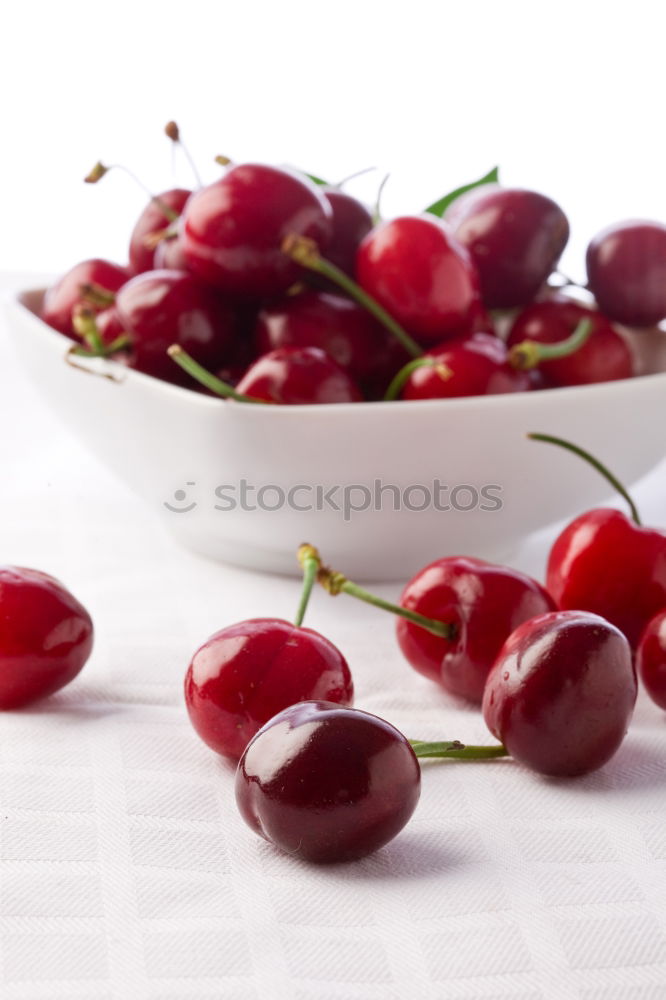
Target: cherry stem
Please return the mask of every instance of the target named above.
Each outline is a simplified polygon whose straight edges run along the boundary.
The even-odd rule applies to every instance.
[[[285,239],[282,245],[282,250],[302,267],[324,276],[344,290],[348,295],[365,308],[397,339],[412,357],[420,357],[423,352],[421,347],[374,298],[369,295],[352,279],[343,271],[331,262],[322,257],[314,240],[291,233]]]
[[[310,544],[300,545],[297,555],[302,567],[306,559],[315,559],[318,565],[317,580],[330,595],[335,596],[343,592],[376,607],[401,617],[441,638],[452,639],[457,635],[457,629],[455,625],[432,619],[383,599],[367,591],[346,578],[343,574],[323,565],[318,550]]]
[[[384,397],[384,401],[393,401],[398,399],[406,383],[413,372],[423,367],[428,367],[434,370],[437,375],[445,382],[452,377],[453,373],[446,364],[438,362],[435,358],[428,356],[422,356],[411,361],[404,365],[393,378],[386,391]]]
[[[541,362],[563,358],[576,353],[588,340],[592,332],[592,324],[590,319],[584,319],[579,322],[574,331],[568,338],[554,343],[542,343],[528,339],[517,344],[510,348],[508,358],[510,365],[519,370],[530,370],[538,366]]]
[[[82,340],[85,346],[79,346],[72,349],[72,354],[88,357],[108,357],[130,346],[131,341],[129,335],[125,333],[121,334],[109,344],[105,344],[101,336],[96,322],[95,313],[90,309],[83,307],[76,307],[73,313],[72,320],[73,329]]]
[[[549,443],[563,448],[575,454],[583,459],[605,478],[610,485],[619,493],[629,506],[632,518],[638,526],[642,524],[637,508],[630,494],[621,482],[611,473],[609,469],[596,458],[581,447],[561,438],[542,433],[532,432],[527,434],[528,439]]]
[[[170,222],[178,220],[179,214],[158,197],[154,195],[138,177],[128,168],[121,164],[104,165],[99,160],[84,179],[84,183],[96,183],[111,170],[118,170],[123,172],[133,180],[142,190],[147,195],[151,202],[155,204]]]
[[[79,287],[81,297],[86,303],[99,309],[104,309],[114,304],[116,294],[96,283],[82,283]]]
[[[239,393],[231,386],[214,375],[197,362],[179,345],[173,344],[167,350],[168,355],[185,371],[194,379],[217,395],[226,398],[230,398],[243,403],[266,403],[268,402],[245,394]]]
[[[377,169],[376,167],[367,167],[346,176],[341,180],[334,184],[333,186],[340,189],[350,181]]]
[[[389,179],[390,174],[386,174],[382,180],[379,186],[372,216],[374,226],[378,225],[382,220],[381,211],[381,201],[384,189]]]
[[[165,133],[175,146],[179,146],[186,158],[194,176],[196,183],[200,189],[203,185],[202,180],[196,165],[187,145],[183,141],[180,135],[180,131],[178,125],[173,121],[169,121],[165,127]]]
[[[457,741],[429,742],[411,740],[410,743],[417,758],[441,758],[464,759],[470,760],[495,758],[509,756],[508,750],[502,745],[489,746],[467,745]]]
[[[314,585],[316,582],[321,563],[317,551],[312,546],[305,544],[299,548],[298,553],[299,561],[303,569],[303,589],[294,622],[296,627],[300,627],[303,621]]]

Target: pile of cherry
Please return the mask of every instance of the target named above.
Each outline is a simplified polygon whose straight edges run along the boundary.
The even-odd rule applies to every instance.
[[[127,266],[96,258],[78,263],[45,294],[43,320],[78,342],[75,353],[109,357],[157,378],[248,402],[295,404],[467,396],[626,379],[636,372],[627,332],[613,324],[643,329],[646,337],[666,316],[666,226],[655,222],[620,222],[592,239],[587,252],[587,296],[598,304],[580,302],[548,285],[569,237],[568,219],[556,202],[536,192],[499,186],[497,171],[440,199],[423,213],[382,221],[349,193],[307,175],[258,163],[228,165],[219,179],[194,191],[175,188],[152,197],[131,232]],[[497,311],[514,310],[508,330],[496,335]],[[88,179],[98,181],[109,169],[99,163]],[[171,122],[166,133],[180,143],[177,127]]]
[[[194,654],[186,673],[184,695],[191,722],[201,739],[217,753],[236,762],[236,800],[242,816],[254,831],[289,854],[315,862],[355,860],[391,841],[410,819],[420,794],[420,758],[482,759],[509,756],[542,775],[577,776],[601,767],[617,751],[627,731],[637,695],[637,672],[653,700],[666,710],[666,532],[643,527],[631,498],[604,467],[579,447],[548,435],[532,434],[533,438],[566,447],[591,462],[621,493],[630,505],[631,517],[609,507],[584,512],[565,528],[550,550],[545,587],[520,571],[473,558],[450,556],[433,561],[410,580],[395,606],[326,567],[313,545],[302,545],[298,554],[304,573],[303,591],[294,622],[269,618],[252,619],[228,626],[211,636]],[[456,739],[436,742],[409,740],[387,721],[353,708],[353,680],[345,657],[327,638],[302,624],[312,589],[317,581],[333,595],[344,592],[397,615],[397,643],[408,664],[450,693],[481,706],[487,727],[500,744],[471,747]],[[92,649],[92,622],[86,610],[55,579],[31,569],[0,568],[0,709],[14,709],[60,689],[77,675]]]

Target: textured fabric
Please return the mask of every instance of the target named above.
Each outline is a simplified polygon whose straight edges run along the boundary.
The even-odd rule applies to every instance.
[[[3,414],[0,543],[3,561],[39,567],[61,578],[90,610],[96,623],[96,647],[89,663],[74,684],[36,707],[0,716],[0,996],[5,1000],[273,1000],[444,1000],[572,998],[591,1000],[662,1000],[666,991],[666,718],[642,696],[630,734],[616,758],[598,773],[576,781],[546,781],[505,760],[475,764],[429,762],[424,766],[422,798],[412,821],[392,844],[359,864],[314,869],[278,853],[251,833],[238,816],[233,797],[233,769],[202,745],[189,725],[182,700],[182,678],[191,652],[213,631],[242,618],[263,615],[292,617],[300,594],[297,581],[265,577],[207,562],[175,546],[150,511],[123,488],[55,422],[19,373],[4,335],[0,339],[0,396]],[[313,598],[307,621],[343,649],[354,673],[358,706],[384,716],[413,738],[489,741],[480,714],[453,701],[403,663],[387,616],[343,596],[333,599],[320,591]],[[666,466],[635,490],[646,522],[664,523]],[[523,569],[541,574],[551,531],[527,541],[512,561]],[[378,588],[388,598],[399,594],[398,584]]]

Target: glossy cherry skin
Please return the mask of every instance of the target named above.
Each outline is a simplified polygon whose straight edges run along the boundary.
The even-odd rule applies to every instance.
[[[587,319],[592,323],[592,330],[586,343],[572,354],[562,358],[542,361],[538,366],[547,387],[582,385],[628,378],[634,374],[634,359],[628,343],[602,314],[562,296],[529,305],[517,316],[511,328],[507,342],[509,346],[530,340],[546,344],[563,341],[571,335],[582,320]]]
[[[83,299],[82,287],[90,284],[99,286],[109,293],[115,293],[130,277],[129,269],[102,259],[90,259],[79,263],[67,272],[46,292],[41,315],[43,320],[52,327],[70,337],[75,337],[72,322],[72,313],[76,306],[83,304],[95,311],[100,311],[103,307],[98,307]]]
[[[541,774],[553,776],[576,776],[598,769],[613,756],[625,736],[633,711],[637,693],[637,683],[629,646],[622,633],[600,616],[580,611],[563,611],[537,616],[518,627],[506,641],[488,677],[483,699],[483,714],[490,731],[502,742],[512,757]]]
[[[507,347],[501,339],[491,334],[479,333],[470,337],[460,338],[446,342],[424,353],[435,360],[440,369],[424,366],[413,371],[402,390],[402,399],[409,400],[485,395],[529,390],[534,387],[531,373],[517,370],[508,363]]]
[[[479,301],[478,275],[469,255],[441,221],[431,216],[404,216],[380,224],[368,234],[359,247],[356,263],[356,276],[358,283],[422,344],[429,345],[466,330],[478,307]]]
[[[309,237],[321,248],[330,241],[332,213],[329,203],[315,184],[290,172],[261,164],[243,164],[230,168],[222,178],[192,196],[183,214],[182,249],[187,265],[192,272],[229,295],[240,298],[264,298],[280,294],[297,280],[302,271],[281,248],[284,240],[289,233]]]
[[[134,275],[156,268],[156,247],[147,245],[147,239],[168,227],[172,221],[164,212],[161,206],[165,205],[179,216],[192,192],[186,189],[175,188],[161,193],[148,203],[139,217],[135,225],[130,238],[129,257],[130,266]],[[168,266],[163,263],[158,266]]]
[[[290,706],[267,723],[250,742],[239,764],[236,777],[236,800],[242,817],[257,834],[291,856],[317,863],[345,862],[358,859],[384,846],[400,832],[412,815],[420,795],[420,767],[408,740],[388,722],[367,713],[318,700]]]
[[[214,290],[205,285],[186,272],[164,270],[146,272],[135,277],[122,287],[116,298],[115,307],[123,329],[132,338],[128,364],[135,369],[161,379],[188,383],[188,379],[166,353],[169,345],[178,344],[205,368],[214,369],[223,364],[231,348],[235,334],[235,320],[233,312]]]
[[[350,276],[354,276],[356,255],[361,242],[374,226],[372,215],[360,201],[336,187],[325,186],[321,190],[332,210],[332,231],[330,240],[326,248],[326,258]]]
[[[302,701],[322,700],[348,706],[353,702],[353,686],[351,674],[345,658],[331,642],[317,632],[277,619],[252,619],[224,628],[209,638],[194,654],[185,676],[185,700],[191,722],[201,739],[218,753],[238,761],[250,740],[265,723],[283,709]]]
[[[636,646],[650,619],[666,605],[666,534],[658,530],[639,526],[618,510],[607,508],[597,508],[580,515],[563,530],[552,546],[548,561],[546,586],[561,609],[581,609],[599,614],[616,626],[625,634],[632,647]]]
[[[484,304],[489,308],[509,308],[524,305],[531,301],[554,269],[568,241],[569,225],[565,214],[553,200],[533,191],[489,186],[475,189],[455,200],[445,214],[445,220],[451,227],[457,239],[469,252],[478,270]]]
[[[612,225],[598,234],[588,246],[586,258],[589,287],[595,296],[601,310],[611,319],[630,326],[647,327],[655,325],[666,318],[666,224],[646,221],[626,221]]]
[[[471,702],[480,704],[487,675],[503,643],[515,628],[528,619],[555,609],[554,601],[539,583],[517,570],[469,557],[446,557],[430,564],[418,572],[406,586],[400,598],[400,605],[430,618],[454,625],[458,633],[451,639],[438,637],[419,626],[400,618],[397,622],[397,639],[402,652],[412,667],[450,692]]]
[[[0,710],[15,709],[51,694],[63,687],[76,677],[89,657],[93,642],[93,625],[89,613],[59,581],[40,571],[20,567],[2,566],[0,573]]]
[[[652,700],[661,708],[666,710],[666,610],[662,610],[649,622],[642,635],[636,651],[636,668],[639,676]]]
[[[317,291],[311,291],[287,297],[259,311],[254,337],[258,353],[264,353],[287,346],[320,348],[353,378],[359,381],[387,378],[410,358],[394,337],[378,324],[363,307],[340,295]]]
[[[322,350],[312,347],[283,347],[262,355],[248,369],[236,387],[238,392],[266,402],[282,404],[314,404],[357,402],[363,400],[360,390],[347,373],[341,368]]]

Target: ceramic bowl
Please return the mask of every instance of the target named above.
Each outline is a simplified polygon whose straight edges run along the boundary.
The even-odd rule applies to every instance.
[[[96,371],[93,375],[74,368],[64,360],[70,342],[39,319],[42,289],[16,295],[6,306],[9,331],[26,370],[56,414],[107,467],[134,490],[184,546],[210,557],[261,571],[299,573],[294,550],[304,540],[318,545],[327,561],[357,579],[405,579],[422,565],[446,554],[467,554],[498,560],[528,534],[608,498],[607,483],[574,456],[526,439],[526,431],[539,431],[564,436],[593,451],[629,485],[655,466],[666,453],[666,333],[638,334],[634,338],[642,374],[632,379],[590,386],[471,398],[414,402],[295,406],[253,406],[224,401],[153,379],[112,362],[84,363]]]

